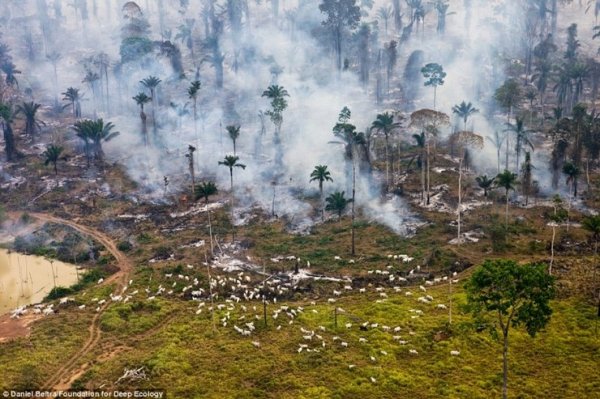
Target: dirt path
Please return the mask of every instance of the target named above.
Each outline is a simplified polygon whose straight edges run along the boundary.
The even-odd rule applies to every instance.
[[[31,216],[43,222],[47,222],[69,226],[82,234],[93,238],[104,246],[114,257],[118,266],[119,270],[104,281],[104,285],[116,283],[116,292],[120,293],[127,283],[129,276],[133,269],[133,265],[125,255],[117,249],[115,242],[107,235],[99,231],[76,222],[41,213],[30,213]],[[43,389],[51,389],[64,386],[65,382],[73,381],[72,375],[77,374],[77,363],[97,345],[101,337],[100,318],[110,302],[106,302],[94,316],[88,330],[89,336],[78,351],[72,356],[52,375],[48,379],[44,385]],[[7,337],[0,335],[0,343],[3,339],[29,335],[30,330],[29,326],[34,320],[24,318],[16,320],[6,317],[5,320],[0,319],[0,333],[5,332]]]

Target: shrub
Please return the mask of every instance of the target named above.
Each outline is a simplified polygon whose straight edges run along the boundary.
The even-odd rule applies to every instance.
[[[57,286],[52,289],[44,299],[44,301],[46,301],[58,299],[74,293],[74,290],[71,288],[59,286]]]

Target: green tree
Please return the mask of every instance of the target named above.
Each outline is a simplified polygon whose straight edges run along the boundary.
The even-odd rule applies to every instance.
[[[40,130],[42,125],[46,123],[37,118],[37,114],[41,105],[33,102],[25,102],[21,105],[18,105],[16,109],[15,115],[22,114],[25,121],[25,133],[30,136],[34,139],[36,132]]]
[[[598,272],[597,274],[598,264],[597,258],[598,252],[598,245],[600,241],[600,215],[595,215],[586,217],[582,221],[582,227],[586,230],[591,234],[591,238],[594,242],[594,252],[595,264],[593,270],[593,274],[592,281],[593,279],[594,288],[596,291],[598,311],[598,316],[600,319],[600,286],[598,283],[597,278]]]
[[[463,101],[459,104],[453,106],[452,111],[456,115],[463,120],[464,126],[464,130],[467,131],[467,124],[469,117],[479,112],[479,109],[473,107],[471,102],[467,103]]]
[[[71,87],[69,87],[66,91],[62,93],[63,97],[63,101],[68,102],[63,108],[71,107],[72,109],[73,115],[76,119],[81,117],[81,101],[83,96],[79,93],[79,89]]]
[[[338,219],[341,219],[341,215],[346,209],[348,204],[352,202],[352,199],[345,198],[345,192],[344,191],[340,192],[335,192],[329,195],[326,199],[326,204],[325,210],[334,212],[338,215]]]
[[[426,80],[425,79],[424,86],[432,86],[434,90],[434,96],[433,105],[434,111],[436,108],[436,99],[437,87],[444,85],[444,78],[448,75],[444,71],[442,65],[435,63],[427,63],[421,70],[421,72]]]
[[[333,181],[333,180],[329,171],[327,165],[316,165],[310,176],[310,182],[314,181],[318,181],[319,186],[319,190],[320,196],[319,196],[321,204],[321,211],[322,221],[324,218],[323,192],[323,183],[326,181]]]
[[[495,181],[495,178],[488,178],[487,175],[481,175],[483,176],[478,176],[476,177],[476,181],[479,187],[484,190],[484,196],[486,199],[488,195],[488,191],[493,188],[493,185]]]
[[[150,96],[152,103],[152,115],[153,131],[154,139],[157,140],[157,127],[155,113],[155,109],[158,104],[156,92],[157,88],[161,81],[158,77],[150,75],[139,82],[150,91]]]
[[[508,229],[508,222],[509,192],[515,189],[515,185],[517,182],[517,175],[507,170],[504,171],[504,172],[497,175],[495,179],[496,181],[496,187],[503,188],[505,189],[506,202],[505,219],[505,228]]]
[[[147,122],[147,116],[144,111],[144,105],[150,102],[152,99],[142,92],[141,92],[132,98],[140,108],[140,115],[142,126],[142,135],[145,147],[148,145]]]
[[[394,130],[400,127],[400,123],[394,121],[394,117],[391,113],[385,112],[385,113],[377,115],[376,120],[372,124],[371,129],[384,134],[385,142],[386,171],[386,188],[389,188],[390,184],[390,163],[389,139]]]
[[[240,125],[228,125],[230,126],[226,126],[226,129],[230,138],[232,140],[233,146],[233,150],[235,156],[236,154],[236,144],[238,137],[239,139],[240,131]]]
[[[272,122],[276,128],[275,133],[278,137],[281,131],[281,126],[283,122],[283,111],[287,108],[288,104],[285,97],[289,97],[289,93],[287,91],[283,86],[275,85],[271,85],[262,93],[261,97],[265,97],[271,100],[271,105],[272,109],[265,112],[265,114],[269,116]]]
[[[119,132],[113,132],[114,126],[112,122],[105,123],[102,119],[97,119],[95,120],[81,120],[76,122],[73,127],[76,133],[77,137],[84,141],[84,147],[89,166],[91,157],[93,157],[102,165],[104,154],[102,144],[111,140],[120,134]]]
[[[569,187],[569,191],[575,197],[577,197],[577,180],[580,174],[580,170],[575,164],[571,162],[566,162],[563,167],[563,172],[566,176],[566,182]]]
[[[51,143],[42,154],[45,159],[45,166],[52,164],[56,175],[58,175],[57,163],[61,160],[66,161],[68,157],[62,155],[64,148],[60,146],[57,146]]]
[[[195,199],[197,200],[203,198],[205,201],[207,215],[209,228],[209,232],[211,253],[212,254],[214,250],[212,234],[212,226],[209,205],[208,207],[209,197],[217,194],[218,190],[216,184],[213,182],[204,182],[199,185],[195,186]]]
[[[337,64],[338,71],[342,71],[342,41],[346,30],[354,30],[358,26],[361,16],[360,11],[360,7],[356,5],[356,0],[323,0],[319,7],[320,12],[326,15],[326,20],[322,22],[322,25],[329,29],[333,36],[333,41]]]
[[[13,118],[14,115],[11,104],[6,104],[0,103],[0,121],[2,125],[3,131],[3,135],[5,144],[5,148],[6,158],[8,162],[14,161],[20,155],[17,150],[14,135],[12,128]]]
[[[552,313],[549,301],[555,297],[554,277],[546,274],[546,264],[529,264],[521,266],[512,260],[485,260],[482,266],[475,271],[466,285],[468,309],[479,322],[487,319],[490,330],[494,336],[498,336],[498,329],[501,333],[503,342],[503,377],[502,398],[507,399],[509,334],[511,327],[523,327],[532,338],[548,324]]]

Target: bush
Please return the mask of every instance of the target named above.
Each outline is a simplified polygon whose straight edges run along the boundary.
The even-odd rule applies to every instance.
[[[52,289],[44,299],[44,301],[46,301],[58,299],[69,295],[75,292],[74,289],[66,287],[58,286]]]
[[[118,243],[117,248],[119,250],[123,252],[128,252],[133,248],[132,244],[128,241],[122,241]]]

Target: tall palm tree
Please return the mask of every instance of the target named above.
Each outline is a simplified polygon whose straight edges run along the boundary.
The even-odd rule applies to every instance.
[[[150,91],[150,95],[152,103],[152,114],[153,130],[154,138],[156,141],[157,131],[157,127],[155,113],[155,109],[158,104],[156,93],[157,86],[161,83],[161,79],[152,75],[147,77],[139,82]]]
[[[72,107],[73,116],[76,118],[81,118],[81,107],[80,103],[82,99],[83,95],[79,94],[79,89],[71,87],[69,87],[66,91],[62,93],[63,97],[63,101],[67,101],[67,104],[63,106],[63,109],[68,107]]]
[[[533,145],[528,135],[534,132],[525,127],[523,118],[517,117],[515,124],[507,123],[507,131],[515,134],[516,142],[515,146],[516,156],[516,170],[519,171],[519,164],[520,154],[523,149],[524,144],[529,147],[533,150]]]
[[[144,111],[144,105],[152,100],[152,99],[142,92],[141,92],[132,98],[140,108],[140,116],[142,124],[142,134],[145,146],[149,145],[148,144],[147,129],[147,117]]]
[[[392,7],[388,5],[387,7],[383,6],[378,9],[377,12],[377,18],[383,21],[384,29],[385,36],[387,37],[388,31],[388,25],[391,18],[392,20],[393,14]]]
[[[212,230],[212,226],[209,205],[208,207],[209,197],[217,194],[218,190],[216,184],[213,182],[204,182],[195,187],[195,199],[197,200],[201,198],[205,200],[206,209],[208,220],[210,241],[211,255],[214,249],[213,245]]]
[[[14,160],[20,155],[16,147],[15,140],[12,128],[13,118],[14,115],[11,104],[6,104],[0,103],[0,121],[2,125],[3,129],[3,133],[5,145],[6,158],[9,163]]]
[[[453,106],[452,111],[456,115],[463,120],[464,124],[464,131],[468,130],[467,129],[467,122],[469,118],[474,114],[479,112],[479,109],[473,107],[471,102],[467,103],[463,100],[460,104]]]
[[[88,71],[86,75],[82,81],[82,83],[87,83],[89,87],[92,92],[94,107],[94,115],[96,115],[97,96],[97,91],[96,89],[97,83],[100,79],[100,76],[96,72]]]
[[[15,115],[22,114],[25,120],[25,133],[33,138],[35,138],[36,131],[40,129],[42,125],[45,125],[45,123],[37,118],[37,113],[41,105],[33,102],[25,102],[21,105],[18,105],[16,109]]]
[[[344,191],[340,192],[335,192],[329,195],[326,199],[327,204],[325,208],[326,210],[335,212],[338,216],[338,220],[341,219],[341,215],[345,210],[348,204],[353,202],[353,200],[345,198],[345,192]]]
[[[16,69],[16,65],[10,61],[8,61],[1,64],[0,68],[5,75],[5,82],[7,86],[11,87],[16,86],[18,87],[18,81],[15,75],[22,74],[20,70]]]
[[[333,180],[329,171],[327,165],[316,165],[310,176],[310,182],[314,181],[318,181],[319,186],[319,190],[320,196],[319,196],[321,204],[321,212],[322,220],[324,219],[324,215],[323,192],[323,183],[326,181],[333,181]]]
[[[488,196],[488,191],[493,188],[493,185],[495,181],[495,178],[488,178],[487,175],[484,175],[476,177],[476,181],[479,187],[484,190],[484,197],[487,198]]]
[[[234,213],[233,214],[234,207],[234,202],[233,179],[233,169],[238,168],[245,169],[246,165],[238,163],[239,157],[232,155],[226,155],[223,161],[219,161],[218,164],[225,166],[229,168],[230,176],[231,199],[230,204],[231,212],[232,234],[233,239],[235,240]]]
[[[64,148],[60,146],[57,146],[51,143],[42,154],[45,159],[45,166],[52,164],[56,175],[58,175],[57,163],[61,160],[66,161],[68,157],[64,156],[65,155],[61,156],[64,150]]]
[[[425,133],[421,132],[420,134],[413,134],[412,137],[414,138],[416,146],[419,152],[417,159],[417,163],[421,171],[421,201],[425,201],[425,190],[426,192],[425,183],[425,156],[426,140]]]
[[[240,125],[228,125],[230,126],[226,126],[226,129],[230,138],[231,138],[233,145],[233,150],[235,156],[236,154],[236,144],[238,137],[239,139],[240,131]]]
[[[197,99],[199,91],[201,86],[201,82],[197,80],[191,82],[190,86],[187,91],[188,97],[190,99],[193,101],[193,108],[194,126],[196,137],[197,135]]]
[[[515,186],[517,182],[517,175],[507,170],[504,171],[504,172],[497,175],[495,179],[496,181],[496,187],[503,188],[505,189],[506,202],[505,221],[505,227],[507,230],[508,224],[508,220],[509,198],[509,193],[511,190],[515,190]]]
[[[270,118],[276,128],[275,132],[278,137],[281,131],[281,126],[283,122],[283,117],[282,113],[287,107],[287,101],[284,97],[289,97],[289,93],[287,91],[283,86],[275,85],[271,85],[262,93],[261,97],[265,97],[271,100],[271,105],[272,109],[265,112]]]
[[[58,103],[58,99],[57,97],[58,91],[58,86],[57,65],[61,57],[61,55],[58,51],[54,51],[46,55],[47,60],[51,63],[53,67],[54,77],[54,85],[55,103]]]
[[[394,116],[386,111],[385,113],[377,115],[376,120],[372,124],[371,129],[377,130],[379,133],[383,132],[385,139],[386,170],[386,188],[389,188],[390,184],[390,168],[389,145],[389,139],[392,132],[399,127],[400,127],[400,123],[394,121]],[[391,8],[390,11],[391,14]]]

